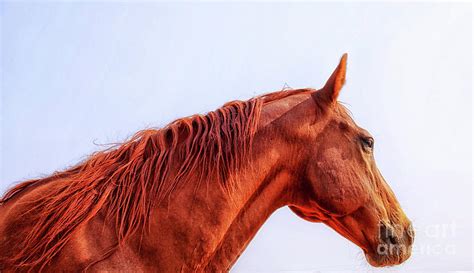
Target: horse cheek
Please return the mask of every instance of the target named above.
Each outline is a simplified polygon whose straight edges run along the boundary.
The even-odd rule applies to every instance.
[[[363,188],[360,182],[361,178],[349,157],[335,148],[330,148],[319,154],[316,163],[316,168],[310,168],[308,171],[308,177],[311,182],[318,205],[329,212],[340,215],[346,215],[358,209],[361,205],[364,194]]]

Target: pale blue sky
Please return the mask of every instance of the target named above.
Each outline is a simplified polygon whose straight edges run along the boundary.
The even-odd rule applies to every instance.
[[[344,51],[349,53],[347,82],[339,98],[348,104],[357,122],[376,137],[376,157],[379,166],[417,230],[414,255],[405,265],[382,271],[449,270],[468,270],[472,267],[471,105],[472,46],[471,39],[471,4],[319,3],[170,4],[94,3],[1,3],[0,7],[1,25],[1,163],[0,188],[2,192],[14,182],[52,172],[74,164],[99,147],[93,144],[120,141],[145,127],[161,126],[178,117],[212,110],[229,100],[249,98],[257,94],[281,89],[286,83],[292,87],[321,87]],[[233,272],[276,272],[286,270],[314,271],[359,270],[381,271],[369,268],[358,248],[325,226],[303,222],[286,208],[276,212],[257,235],[235,266]],[[455,226],[453,233],[435,233],[453,222]]]

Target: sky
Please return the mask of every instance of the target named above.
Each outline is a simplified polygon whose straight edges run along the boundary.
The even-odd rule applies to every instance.
[[[75,164],[106,143],[121,141],[143,128],[163,126],[176,118],[212,110],[231,100],[244,99],[288,86],[296,88],[322,86],[345,51],[349,53],[347,79],[339,99],[348,106],[358,124],[367,129],[376,139],[375,156],[379,167],[416,229],[415,249],[411,258],[403,265],[386,269],[371,268],[357,247],[326,226],[303,221],[286,208],[278,209],[264,225],[233,268],[232,272],[337,272],[352,270],[375,272],[454,271],[472,269],[472,25],[472,10],[470,4],[428,3],[217,3],[59,3],[0,2],[1,27],[0,192],[17,182],[48,174]]]

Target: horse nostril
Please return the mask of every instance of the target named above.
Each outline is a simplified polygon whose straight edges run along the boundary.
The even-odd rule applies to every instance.
[[[399,243],[399,240],[395,233],[395,231],[393,228],[393,227],[383,224],[381,224],[380,227],[380,239],[387,244],[391,244],[394,245]]]
[[[397,237],[393,235],[389,235],[388,238],[391,244],[398,244],[398,239]]]

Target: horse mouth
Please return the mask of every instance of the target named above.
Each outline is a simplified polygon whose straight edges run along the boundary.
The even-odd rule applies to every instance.
[[[401,244],[395,245],[379,244],[376,251],[369,251],[371,252],[364,251],[365,256],[368,263],[372,266],[376,267],[380,267],[393,266],[398,265],[406,261],[411,255],[411,251],[412,247]]]

